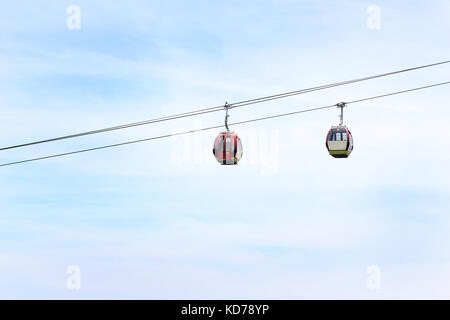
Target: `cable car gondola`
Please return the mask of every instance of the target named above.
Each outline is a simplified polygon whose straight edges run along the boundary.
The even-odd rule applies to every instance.
[[[229,130],[228,125],[228,112],[229,106],[226,102],[225,106],[226,110],[225,123],[226,130],[219,133],[214,142],[213,153],[216,159],[220,164],[225,165],[236,165],[241,158],[243,153],[241,141],[237,134]]]
[[[242,156],[242,144],[240,138],[233,132],[228,130],[219,133],[214,142],[213,153],[216,159],[220,164],[225,165],[237,165]]]
[[[340,123],[338,126],[332,126],[328,132],[326,138],[326,146],[329,153],[332,157],[337,158],[348,158],[353,150],[353,139],[352,135],[350,131],[343,123],[343,108],[345,107],[345,103],[339,103],[337,106],[341,108]]]

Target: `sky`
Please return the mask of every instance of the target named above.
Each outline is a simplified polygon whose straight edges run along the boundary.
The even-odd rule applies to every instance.
[[[354,135],[355,148],[349,159],[333,159],[326,151],[324,138],[330,126],[338,124],[338,110],[330,109],[232,127],[242,139],[244,155],[238,166],[219,166],[212,154],[212,144],[219,129],[100,151],[0,168],[0,299],[450,299],[450,148],[448,86],[352,105],[345,109],[344,120]],[[0,146],[5,146],[163,116],[289,91],[446,60],[450,57],[450,44],[444,36],[450,31],[450,1],[328,1],[324,0],[196,1],[117,1],[47,0],[39,1],[0,1]],[[337,103],[449,80],[449,65],[437,67],[241,108],[229,111],[231,122]],[[2,152],[0,163],[222,124],[225,114],[222,112]]]

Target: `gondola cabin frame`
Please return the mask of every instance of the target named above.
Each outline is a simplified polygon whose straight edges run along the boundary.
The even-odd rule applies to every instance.
[[[332,157],[337,158],[348,158],[353,150],[353,137],[349,129],[345,126],[333,126],[328,132],[326,136],[326,146],[329,153]]]
[[[237,165],[241,158],[243,153],[242,148],[242,143],[238,135],[232,131],[223,131],[218,134],[214,141],[213,152],[216,159],[220,164],[225,165]]]

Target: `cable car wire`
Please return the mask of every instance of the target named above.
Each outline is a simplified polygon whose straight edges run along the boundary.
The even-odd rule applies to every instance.
[[[450,84],[450,81],[446,82],[445,82],[424,86],[415,88],[396,92],[392,93],[385,94],[367,98],[364,98],[347,102],[345,102],[346,105],[350,104],[362,102],[391,96],[410,92],[431,88],[448,84]]]
[[[350,80],[329,84],[317,87],[288,92],[254,99],[239,102],[230,104],[231,108],[239,107],[257,103],[264,102],[287,97],[304,93],[308,93],[314,91],[322,90],[344,85],[352,84],[355,83],[374,79],[393,75],[408,72],[440,65],[450,63],[450,61],[445,61],[421,66],[405,69],[399,70],[387,73]]]
[[[223,110],[223,106],[217,106],[219,107],[214,107],[202,109],[190,112],[183,113],[171,116],[163,117],[144,121],[132,123],[111,127],[74,134],[41,140],[11,146],[0,148],[0,152],[1,151],[18,148],[51,142],[73,138],[95,134],[111,131],[129,128],[139,126],[155,123],[171,120],[199,115]]]
[[[221,104],[220,106],[205,108],[179,114],[131,123],[94,130],[67,135],[24,143],[0,148],[0,151],[2,151],[57,141],[112,131],[124,129],[178,119],[206,114],[223,110],[225,106]],[[227,107],[231,109],[265,102],[307,93],[313,92],[360,82],[393,75],[417,70],[441,65],[450,63],[450,60],[409,68],[381,74],[334,83],[288,92],[237,102],[229,104]]]
[[[28,159],[24,160],[0,164],[0,167],[10,166],[30,162],[76,154],[110,148],[128,145],[143,142],[171,137],[193,133],[215,129],[222,128],[223,124],[219,125],[197,129],[174,133],[136,140],[102,146],[63,153]],[[277,118],[303,113],[337,107],[339,103],[338,104],[299,110],[291,112],[279,114],[263,117],[251,119],[231,123],[228,125],[239,125],[254,122]],[[450,84],[450,81],[430,85],[399,91],[393,92],[386,94],[374,96],[346,102],[346,104],[354,104],[366,101],[383,98],[387,97],[411,92]]]

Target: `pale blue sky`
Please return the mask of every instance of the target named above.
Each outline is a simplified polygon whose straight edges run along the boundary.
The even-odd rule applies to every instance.
[[[324,146],[325,133],[338,121],[336,110],[327,110],[233,128],[243,140],[244,155],[238,167],[223,167],[216,163],[210,151],[216,132],[163,140],[0,169],[0,298],[161,298],[450,298],[450,199],[448,87],[354,105],[346,110],[345,119],[355,138],[355,150],[348,160],[331,159]],[[1,146],[172,114],[235,101],[449,59],[450,1],[303,1],[287,0],[257,1],[72,1],[1,1],[0,6],[0,92]],[[232,111],[230,122],[312,107],[449,80],[449,66],[445,66]],[[204,116],[0,153],[0,163],[222,123],[223,113]],[[81,270],[81,290],[66,289],[66,267],[77,264]],[[378,265],[381,271],[381,291],[366,288],[367,266]],[[74,4],[81,8],[81,30],[68,30],[66,8]],[[381,10],[381,30],[366,28],[368,6],[377,5]]]

